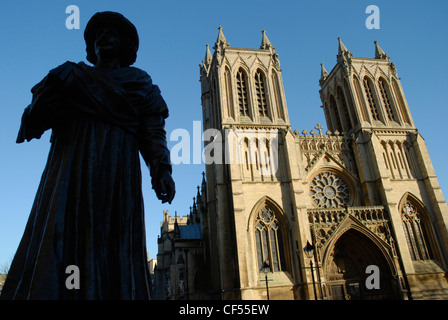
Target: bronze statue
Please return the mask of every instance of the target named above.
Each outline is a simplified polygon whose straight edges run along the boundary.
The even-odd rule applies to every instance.
[[[139,43],[137,31],[132,23],[119,13],[102,12],[94,15],[87,24],[84,35],[86,43],[87,58],[95,67],[86,64],[67,62],[52,70],[42,81],[32,88],[32,102],[24,111],[17,142],[29,141],[34,138],[39,139],[46,130],[52,129],[51,148],[26,228],[10,269],[1,295],[1,299],[150,299],[150,283],[147,259],[141,174],[139,152],[149,167],[152,186],[160,200],[171,203],[175,193],[169,150],[166,143],[165,120],[168,116],[168,108],[159,90],[146,72],[131,66],[135,61]],[[66,287],[68,265],[79,268],[79,289]]]

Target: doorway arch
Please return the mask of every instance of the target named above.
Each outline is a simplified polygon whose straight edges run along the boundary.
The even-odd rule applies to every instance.
[[[355,229],[351,228],[342,234],[329,249],[323,264],[324,272],[326,283],[325,287],[329,298],[333,300],[361,300],[398,299],[399,295],[397,289],[395,272],[392,265],[385,256],[385,254],[372,239]],[[366,273],[366,270],[369,265],[374,265],[378,267],[379,273],[379,289],[368,289],[366,285],[366,280],[371,274],[370,272]]]

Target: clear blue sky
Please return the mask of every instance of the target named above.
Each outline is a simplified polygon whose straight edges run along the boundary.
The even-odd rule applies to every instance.
[[[406,1],[402,0],[386,1],[371,0],[271,1],[261,0],[197,1],[193,0],[161,1],[142,0],[120,1],[113,0],[83,1],[16,0],[0,2],[0,147],[0,265],[8,262],[12,259],[22,235],[49,151],[49,131],[41,139],[21,144],[15,143],[23,110],[31,101],[30,88],[43,78],[49,70],[68,60],[76,62],[85,61],[84,28],[88,20],[95,12],[109,10],[121,12],[135,24],[139,32],[141,45],[135,66],[147,71],[159,86],[170,108],[171,115],[167,122],[168,140],[173,129],[184,128],[193,134],[193,122],[202,120],[200,99],[199,64],[204,57],[207,42],[212,48],[218,34],[218,26],[222,26],[228,42],[235,47],[259,48],[261,41],[261,30],[266,29],[269,38],[279,55],[290,118],[293,129],[310,131],[318,122],[325,125],[319,94],[320,62],[324,63],[328,71],[335,66],[339,35],[354,56],[373,57],[375,39],[396,65],[416,126],[425,139],[440,184],[446,196],[448,191],[447,146],[446,126],[448,117],[446,94],[448,90],[448,82],[445,69],[447,62],[448,1]],[[162,205],[156,198],[150,186],[148,171],[144,170],[143,182],[146,210],[147,238],[149,257],[155,257],[163,210],[168,209],[171,214],[186,215],[202,178],[203,164],[181,164],[175,166],[173,175],[177,185],[177,196],[171,205]],[[380,30],[370,30],[365,27],[366,6],[376,4],[380,10]],[[65,7],[75,4],[80,10],[80,29],[67,30]],[[178,141],[169,141],[170,148]]]

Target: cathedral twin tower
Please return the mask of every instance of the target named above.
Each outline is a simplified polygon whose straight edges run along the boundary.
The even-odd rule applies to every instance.
[[[236,145],[238,161],[206,164],[206,204],[201,212],[202,238],[202,270],[190,270],[191,295],[196,292],[196,297],[234,299],[265,299],[267,295],[265,273],[269,279],[269,297],[276,299],[448,299],[447,269],[448,263],[448,210],[424,141],[415,126],[394,64],[375,41],[375,58],[354,57],[340,39],[336,64],[329,73],[322,64],[319,91],[328,131],[318,124],[311,132],[291,130],[278,54],[263,30],[260,49],[232,48],[220,28],[212,56],[208,46],[200,70],[204,130],[212,128],[223,133],[227,130],[252,133],[248,137],[240,139]],[[378,269],[377,288],[366,285],[368,265]],[[193,287],[207,273],[207,285],[201,285],[201,293]],[[277,163],[275,170],[262,170],[272,166],[274,156]],[[276,153],[270,150],[272,141],[276,141]]]

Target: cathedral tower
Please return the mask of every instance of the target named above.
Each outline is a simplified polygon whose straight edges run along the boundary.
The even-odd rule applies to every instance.
[[[448,210],[423,139],[415,126],[394,64],[375,41],[375,58],[357,58],[350,52],[340,38],[336,66],[329,72],[321,64],[320,93],[328,131],[318,124],[310,131],[291,130],[278,53],[263,30],[259,49],[231,47],[220,26],[212,55],[208,45],[200,69],[201,93],[206,162],[206,208],[201,214],[204,270],[189,270],[197,274],[207,274],[207,283],[200,285],[207,298],[242,299],[284,299],[448,299],[447,267],[448,229]],[[371,287],[367,280],[371,269],[379,271],[378,286]]]
[[[265,30],[262,31],[262,38],[260,49],[251,49],[233,48],[227,41],[220,26],[219,34],[214,46],[215,51],[213,57],[207,44],[206,53],[201,66],[202,100],[204,115],[204,129],[213,128],[227,128],[233,125],[245,125],[254,127],[266,126],[287,127],[289,123],[281,76],[280,64],[275,48],[268,39]]]
[[[233,48],[227,41],[220,26],[218,37],[215,43],[213,56],[207,44],[205,58],[200,67],[204,132],[211,132],[210,142],[206,142],[205,151],[213,146],[213,159],[206,167],[208,193],[208,214],[207,221],[211,239],[209,246],[210,260],[212,268],[219,277],[214,285],[222,290],[224,298],[259,298],[264,287],[260,270],[265,262],[270,261],[270,272],[277,272],[278,284],[288,286],[290,292],[284,293],[279,289],[275,289],[282,295],[293,297],[291,290],[293,283],[289,275],[293,269],[292,252],[289,248],[290,228],[287,216],[292,214],[289,187],[283,183],[288,180],[288,174],[285,166],[287,154],[284,144],[285,137],[290,127],[278,55],[263,29],[260,49]],[[218,145],[223,152],[217,155]],[[253,229],[259,219],[258,230]],[[264,214],[266,225],[261,221]],[[272,232],[268,237],[268,230]]]
[[[423,138],[416,128],[397,73],[397,69],[375,40],[375,58],[356,58],[338,38],[339,45],[336,65],[329,74],[321,65],[320,94],[328,129],[341,135],[348,141],[356,164],[361,191],[361,204],[367,206],[382,205],[390,216],[391,231],[396,241],[397,255],[400,259],[403,277],[408,283],[401,285],[402,290],[414,298],[447,296],[445,275],[447,262],[448,234],[447,230],[448,218],[448,210]]]

